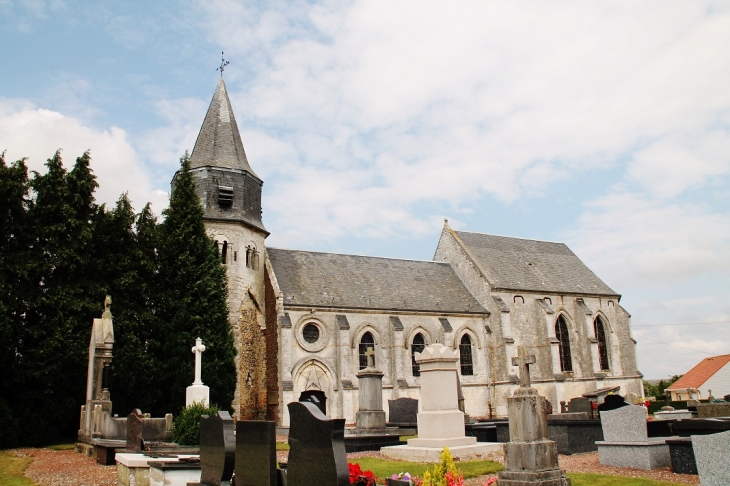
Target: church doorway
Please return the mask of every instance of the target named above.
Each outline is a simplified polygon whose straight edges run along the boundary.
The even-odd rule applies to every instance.
[[[326,415],[326,404],[327,398],[325,392],[320,390],[311,389],[305,391],[300,394],[298,402],[308,402],[312,403],[317,406],[324,415]]]

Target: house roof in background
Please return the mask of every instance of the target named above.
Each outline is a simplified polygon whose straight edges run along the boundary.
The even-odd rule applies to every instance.
[[[698,388],[730,361],[730,354],[704,358],[703,360],[666,389],[674,391],[679,390],[685,390],[688,388]]]

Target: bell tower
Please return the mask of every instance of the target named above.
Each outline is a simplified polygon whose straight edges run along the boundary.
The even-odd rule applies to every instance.
[[[264,283],[265,239],[269,234],[262,222],[261,196],[263,182],[250,167],[223,79],[220,78],[190,158],[190,169],[194,177],[197,193],[204,209],[204,222],[208,235],[213,238],[228,277],[228,302],[229,318],[237,351],[236,361],[237,383],[233,406],[235,418],[240,420],[266,418],[266,356],[264,298]]]

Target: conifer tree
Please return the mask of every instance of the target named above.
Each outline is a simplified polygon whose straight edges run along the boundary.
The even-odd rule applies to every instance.
[[[0,371],[0,390],[15,390],[16,357],[27,306],[26,296],[33,290],[29,280],[29,259],[32,234],[29,222],[28,208],[30,204],[28,171],[24,159],[7,166],[5,160],[5,154],[0,152]],[[15,402],[10,400],[10,394],[4,392],[0,397],[0,448],[16,446],[20,435],[20,426],[13,409]]]
[[[35,172],[31,184],[36,197],[30,212],[34,231],[32,276],[37,290],[35,294],[28,296],[29,302],[19,353],[16,389],[21,391],[16,411],[22,424],[28,425],[23,430],[24,440],[30,444],[39,444],[64,436],[72,436],[77,428],[79,405],[84,402],[87,354],[91,319],[100,311],[103,298],[93,276],[93,266],[89,257],[92,246],[92,223],[98,211],[93,194],[97,184],[90,167],[90,157],[88,153],[78,158],[71,172],[67,174],[58,151],[47,163],[47,172],[43,176]]]
[[[210,388],[211,402],[223,409],[230,409],[235,387],[236,372],[234,363],[235,351],[232,334],[228,320],[226,275],[211,239],[206,235],[203,223],[203,209],[196,193],[187,153],[181,160],[181,169],[175,176],[169,207],[164,211],[165,221],[160,225],[158,253],[159,257],[158,304],[161,336],[154,340],[155,352],[161,360],[159,379],[166,392],[158,402],[157,413],[178,412],[185,404],[185,388],[192,383],[194,363],[191,351],[195,338],[201,337],[207,349],[203,355],[202,380]]]

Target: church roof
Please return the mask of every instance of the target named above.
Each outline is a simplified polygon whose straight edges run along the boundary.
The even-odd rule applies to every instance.
[[[284,306],[378,309],[388,311],[423,311],[447,314],[451,313],[482,314],[487,312],[469,292],[448,263],[396,259],[268,248],[267,252],[280,287],[284,295]]]
[[[546,293],[572,293],[596,295],[604,295],[618,297],[617,293],[610,288],[587,267],[565,244],[467,232],[454,231],[457,237],[485,272],[487,278],[494,289],[530,291]]]
[[[258,178],[249,165],[226,88],[225,83],[221,77],[218,83],[217,87],[209,107],[197,139],[190,159],[192,168],[197,168],[207,166],[219,167],[231,169],[245,170]]]

